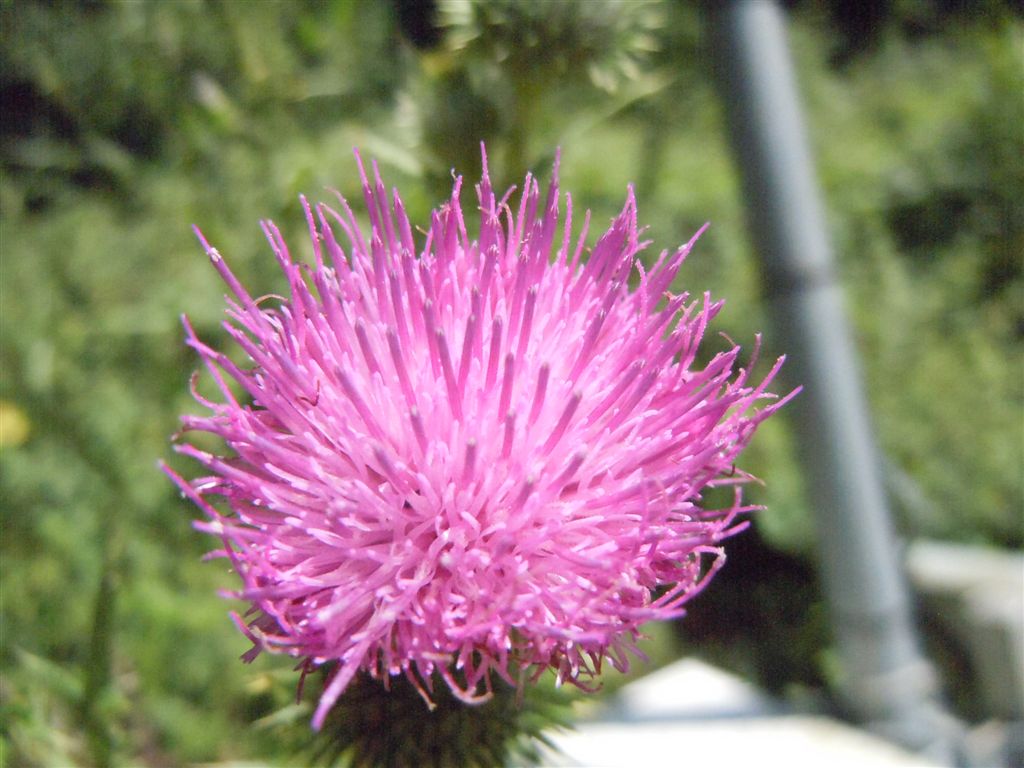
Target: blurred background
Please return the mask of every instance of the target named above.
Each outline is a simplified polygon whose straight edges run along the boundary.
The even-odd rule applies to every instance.
[[[179,315],[186,311],[202,337],[221,344],[222,286],[189,230],[197,223],[256,295],[280,289],[281,278],[256,222],[273,217],[299,254],[309,254],[298,195],[325,197],[332,186],[360,205],[352,147],[380,162],[387,184],[398,186],[415,223],[450,192],[452,167],[475,182],[486,140],[496,188],[519,183],[528,168],[547,179],[556,146],[562,149],[562,186],[602,224],[621,208],[627,183],[635,183],[641,220],[658,250],[685,242],[705,220],[712,224],[683,269],[680,285],[728,299],[715,329],[746,345],[763,329],[771,353],[783,351],[773,341],[709,55],[704,15],[697,3],[673,1],[381,0],[170,0],[155,2],[1,0],[0,5],[0,468],[2,606],[0,610],[0,762],[7,766],[122,764],[158,766],[252,758],[288,763],[283,743],[267,724],[295,695],[289,659],[236,660],[249,644],[232,626],[216,590],[235,586],[223,563],[199,561],[211,543],[189,526],[195,514],[156,467],[183,412],[196,412],[186,384],[197,362],[183,344]],[[989,1],[786,2],[791,49],[901,540],[965,546],[937,552],[1017,552],[1024,546],[1024,20],[1016,3]],[[768,482],[748,489],[750,498],[769,507],[731,547],[730,563],[678,627],[654,627],[650,648],[654,666],[690,653],[732,670],[783,699],[833,707],[837,664],[816,572],[814,525],[785,415],[762,426],[744,466]],[[918,604],[924,640],[952,710],[972,726],[1014,715],[994,708],[970,642],[955,630],[959,619],[922,587]]]

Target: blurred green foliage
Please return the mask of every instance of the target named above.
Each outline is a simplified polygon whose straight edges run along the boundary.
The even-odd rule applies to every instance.
[[[729,298],[719,329],[744,342],[767,325],[758,279],[695,6],[683,2],[493,3],[440,0],[432,17],[429,4],[368,0],[109,2],[0,2],[0,91],[2,98],[0,204],[0,491],[3,505],[0,765],[11,766],[122,763],[157,766],[245,758],[288,762],[278,739],[249,723],[274,715],[294,678],[285,660],[263,659],[248,668],[235,660],[245,648],[215,591],[234,585],[223,566],[199,562],[209,543],[188,526],[193,512],[155,468],[180,413],[194,410],[186,385],[195,361],[182,344],[177,315],[187,311],[202,336],[221,343],[222,289],[188,229],[196,222],[258,294],[281,284],[255,222],[273,217],[301,253],[305,227],[296,196],[333,186],[358,199],[351,147],[377,159],[419,222],[449,188],[452,166],[474,178],[486,139],[494,178],[512,185],[528,167],[545,175],[560,144],[564,186],[603,223],[621,204],[627,182],[636,182],[641,216],[658,248],[682,243],[707,218],[714,223],[683,271],[685,287]],[[907,0],[858,31],[830,5],[795,4],[792,34],[809,120],[902,533],[1018,547],[1024,545],[1021,414],[1024,403],[1024,167],[1024,34],[1020,18],[991,1],[962,10]],[[768,486],[750,493],[771,508],[757,519],[768,546],[782,557],[809,558],[812,530],[787,424],[767,423],[747,459]],[[774,654],[773,681],[821,682],[825,641],[812,596],[803,601],[801,654]],[[742,649],[753,674],[778,636],[766,634],[760,647]],[[789,579],[758,603],[785,606]]]

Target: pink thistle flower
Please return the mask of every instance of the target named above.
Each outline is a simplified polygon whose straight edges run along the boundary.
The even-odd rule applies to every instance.
[[[374,163],[372,184],[358,161],[371,228],[368,237],[341,196],[338,209],[304,204],[315,256],[315,265],[296,264],[273,223],[261,224],[288,282],[289,297],[252,299],[216,250],[200,239],[230,292],[225,330],[253,362],[247,369],[200,341],[186,318],[187,342],[199,353],[222,396],[216,403],[194,394],[211,415],[183,417],[183,427],[222,437],[229,453],[220,457],[185,442],[175,447],[210,470],[191,482],[165,470],[209,518],[196,527],[217,537],[244,586],[231,596],[252,602],[251,620],[233,619],[254,644],[247,661],[264,649],[298,657],[304,674],[318,665],[336,662],[313,719],[316,729],[360,668],[380,680],[405,674],[429,702],[435,672],[466,703],[488,698],[494,674],[513,685],[553,667],[559,678],[585,688],[605,660],[625,670],[644,621],[675,618],[724,561],[719,541],[743,527],[739,485],[750,478],[733,465],[759,424],[784,403],[765,391],[783,361],[753,385],[735,346],[696,366],[698,345],[723,303],[668,292],[695,239],[644,268],[632,188],[620,213],[584,259],[589,214],[573,241],[571,196],[566,195],[564,222],[559,222],[558,162],[546,198],[528,174],[516,211],[492,190],[485,159],[478,187],[479,231],[471,238],[460,202],[461,176],[418,247],[398,193],[387,194]],[[736,485],[734,505],[713,511],[700,506],[702,488],[722,484]]]

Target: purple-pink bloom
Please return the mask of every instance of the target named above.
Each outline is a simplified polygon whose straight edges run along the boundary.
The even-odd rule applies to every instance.
[[[429,701],[435,671],[464,701],[477,702],[490,695],[493,673],[514,686],[553,667],[560,678],[585,688],[605,660],[624,670],[645,621],[675,618],[724,561],[720,541],[743,526],[739,485],[750,478],[733,465],[759,424],[785,402],[765,391],[782,360],[757,384],[737,364],[739,347],[719,352],[705,365],[696,364],[699,343],[723,304],[668,291],[695,239],[644,268],[632,188],[621,212],[591,250],[585,246],[590,212],[574,237],[570,195],[561,222],[557,164],[545,198],[529,174],[514,211],[511,191],[496,198],[484,162],[483,178],[476,188],[480,227],[468,226],[460,203],[461,177],[418,244],[397,192],[388,195],[374,163],[372,183],[359,163],[370,226],[367,234],[341,196],[337,207],[305,205],[315,264],[296,264],[273,223],[261,224],[290,286],[288,297],[250,297],[217,251],[199,237],[230,292],[225,330],[251,360],[247,368],[199,340],[186,318],[187,342],[198,352],[221,394],[216,402],[194,394],[210,415],[183,417],[183,428],[222,437],[225,456],[183,442],[175,447],[210,471],[189,482],[166,470],[209,518],[196,526],[217,537],[244,586],[232,595],[252,603],[250,619],[233,618],[254,645],[246,659],[266,650],[296,656],[304,672],[336,661],[313,721],[316,728],[360,668],[382,680],[405,674]],[[701,490],[720,484],[736,485],[735,502],[726,509],[703,509]]]

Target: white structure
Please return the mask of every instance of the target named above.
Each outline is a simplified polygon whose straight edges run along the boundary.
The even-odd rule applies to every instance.
[[[559,752],[546,752],[544,766],[599,768],[667,768],[671,766],[722,766],[781,765],[790,768],[921,768],[931,765],[923,759],[865,732],[823,716],[788,713],[741,679],[693,659],[680,660],[623,688],[594,719],[577,723],[574,730],[550,734]]]

